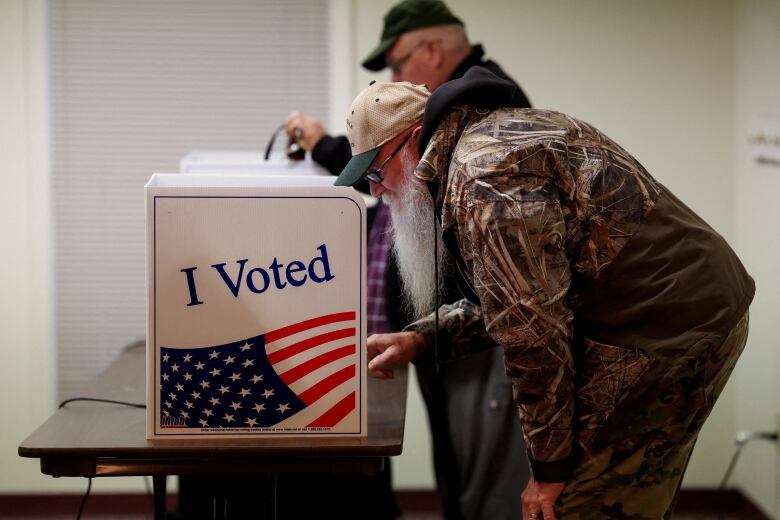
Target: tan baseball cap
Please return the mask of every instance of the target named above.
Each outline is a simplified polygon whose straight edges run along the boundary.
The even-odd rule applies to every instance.
[[[373,82],[356,97],[351,106],[346,118],[347,134],[353,157],[336,180],[335,186],[352,186],[361,180],[378,153],[381,146],[395,137],[403,131],[422,119],[430,92],[425,85],[417,85],[407,82]]]

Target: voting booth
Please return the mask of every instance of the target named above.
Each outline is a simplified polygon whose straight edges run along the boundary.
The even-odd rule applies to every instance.
[[[366,436],[366,428],[365,205],[362,196],[350,188],[332,186],[334,177],[243,175],[154,174],[146,186],[148,315],[147,326],[147,435],[148,439],[277,436]]]
[[[270,154],[267,158],[262,152],[256,151],[232,150],[196,150],[188,153],[179,160],[179,172],[189,174],[240,174],[249,173],[263,175],[305,176],[321,175],[325,176],[330,174],[327,170],[312,160],[310,154],[302,160],[294,161],[282,154]]]

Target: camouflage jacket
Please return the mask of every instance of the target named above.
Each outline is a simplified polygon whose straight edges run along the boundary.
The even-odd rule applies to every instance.
[[[577,451],[592,449],[631,429],[632,408],[652,398],[659,384],[681,374],[696,379],[698,354],[705,344],[725,335],[745,312],[754,292],[753,283],[723,239],[649,175],[639,163],[612,140],[588,124],[557,112],[521,108],[479,109],[457,104],[438,121],[415,173],[432,187],[445,241],[474,296],[440,309],[440,337],[445,348],[440,358],[463,356],[476,345],[497,343],[504,349],[506,370],[511,379],[535,478],[547,481],[565,480],[575,464]],[[434,330],[431,316],[412,325],[429,338]],[[679,410],[701,405],[695,396],[674,405]],[[480,341],[486,333],[494,341]]]

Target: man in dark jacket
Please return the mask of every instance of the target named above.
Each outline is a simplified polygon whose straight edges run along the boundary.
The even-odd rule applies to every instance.
[[[423,270],[417,267],[436,241],[435,222],[441,225],[441,237],[463,276],[467,297],[413,324],[408,331],[369,337],[369,373],[380,378],[424,352],[442,359],[467,355],[485,333],[501,346],[524,431],[534,477],[523,493],[523,519],[669,518],[696,438],[745,346],[754,283],[724,239],[649,174],[631,155],[592,125],[553,111],[517,108],[516,87],[483,69],[473,67],[462,78],[447,83],[433,93],[409,83],[376,83],[355,99],[346,120],[354,156],[335,184],[350,185],[365,178],[371,181],[371,192],[391,206],[402,273],[417,311],[432,310],[430,294],[435,293],[435,262]]]
[[[482,345],[483,352],[465,361],[454,361],[437,367],[432,359],[416,361],[416,372],[428,414],[431,431],[435,473],[445,517],[449,520],[487,518],[492,520],[519,518],[521,506],[519,499],[510,495],[507,491],[523,487],[530,475],[525,459],[520,425],[512,404],[510,381],[505,374],[501,352]],[[425,83],[432,91],[450,79],[459,78],[474,65],[484,67],[516,85],[519,105],[531,106],[520,88],[495,62],[485,59],[482,45],[470,45],[461,21],[440,1],[406,0],[393,7],[384,18],[384,28],[379,43],[362,64],[367,69],[377,71],[390,67],[393,81]],[[394,256],[390,253],[390,221],[388,208],[380,202],[369,215],[371,227],[368,243],[369,313],[369,333],[399,331],[414,319],[403,295]],[[301,144],[311,151],[314,160],[335,174],[339,174],[352,156],[347,136],[328,136],[319,122],[296,111],[288,117],[286,124],[289,135],[299,135]],[[461,297],[452,279],[446,279],[444,301],[453,302]],[[382,288],[379,296],[370,292],[378,287]]]

